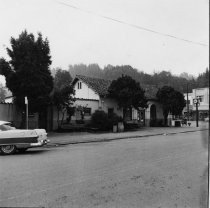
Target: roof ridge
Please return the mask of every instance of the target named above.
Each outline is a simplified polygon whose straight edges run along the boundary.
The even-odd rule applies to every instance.
[[[101,78],[94,77],[83,75],[82,75],[79,74],[75,76],[79,78],[80,77],[81,77],[95,79],[102,80],[111,82],[112,80]]]

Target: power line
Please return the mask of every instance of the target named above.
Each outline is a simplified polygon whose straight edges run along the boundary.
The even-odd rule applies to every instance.
[[[174,35],[164,33],[157,31],[144,27],[130,23],[120,20],[107,16],[99,14],[98,14],[95,12],[86,10],[78,7],[71,4],[63,3],[65,2],[55,1],[58,3],[65,6],[69,7],[73,9],[78,10],[84,13],[88,13],[99,17],[113,21],[118,23],[132,27],[137,29],[142,30],[156,34],[167,37],[183,41],[193,44],[199,45],[204,47],[208,47],[208,45],[204,43],[193,41],[186,39],[178,37]]]

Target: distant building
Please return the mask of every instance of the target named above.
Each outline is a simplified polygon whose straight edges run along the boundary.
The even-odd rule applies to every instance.
[[[195,120],[196,118],[196,107],[193,103],[194,98],[195,99],[199,99],[199,104],[198,108],[199,114],[199,119],[201,120],[205,120],[205,118],[209,117],[209,88],[207,87],[205,88],[200,88],[194,89],[193,88],[192,93],[188,93],[188,102],[185,108],[183,109],[183,113],[186,117],[187,115],[187,105],[189,106],[189,113],[190,119]],[[187,93],[184,94],[184,96],[187,103]]]

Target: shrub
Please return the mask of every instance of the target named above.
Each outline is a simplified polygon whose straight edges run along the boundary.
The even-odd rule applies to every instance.
[[[98,128],[100,130],[108,130],[112,128],[112,125],[107,113],[106,113],[103,111],[98,110],[94,112],[91,118],[91,126],[95,128]]]
[[[122,117],[121,117],[114,113],[110,114],[107,114],[106,112],[99,110],[98,110],[94,112],[91,118],[90,128],[91,127],[96,128],[100,130],[111,130],[113,127],[113,125],[117,125],[119,121],[120,122],[124,121],[123,120]]]

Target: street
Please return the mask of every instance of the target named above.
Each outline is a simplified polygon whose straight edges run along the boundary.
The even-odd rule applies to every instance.
[[[57,147],[51,146],[28,150],[26,153],[0,157],[0,207],[71,207],[90,208],[95,207],[106,208],[115,207],[119,208],[144,207],[168,208],[185,207],[206,207],[207,193],[208,186],[207,181],[208,159],[206,138],[208,131],[204,131],[192,132],[148,137],[134,138],[104,142],[68,145],[62,145]]]

